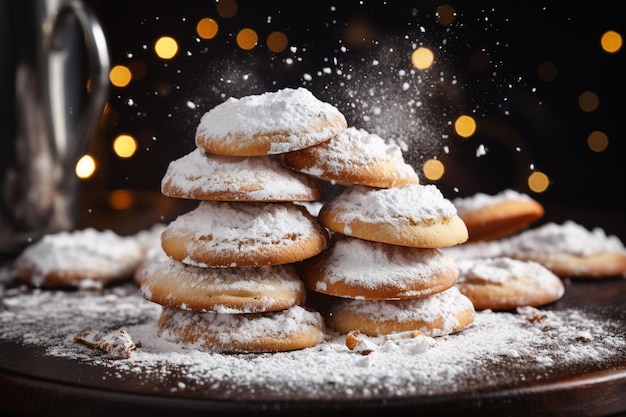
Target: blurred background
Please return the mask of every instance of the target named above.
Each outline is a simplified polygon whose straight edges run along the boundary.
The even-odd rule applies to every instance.
[[[352,126],[363,128],[403,145],[405,159],[415,166],[423,183],[435,183],[449,199],[481,192],[494,194],[509,187],[530,195],[546,206],[546,221],[561,221],[572,218],[588,227],[602,227],[626,240],[624,190],[626,143],[624,120],[624,20],[613,6],[587,3],[541,4],[522,2],[399,1],[357,0],[284,2],[280,1],[208,0],[147,1],[89,0],[102,22],[111,53],[110,98],[87,155],[76,165],[82,189],[80,220],[82,226],[108,227],[123,232],[135,231],[189,209],[194,202],[171,200],[160,195],[160,182],[169,162],[193,150],[195,129],[203,114],[226,99],[291,87],[308,87],[318,98],[338,106]]]

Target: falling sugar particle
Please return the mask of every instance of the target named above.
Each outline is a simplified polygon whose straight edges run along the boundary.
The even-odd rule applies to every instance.
[[[480,157],[486,155],[487,151],[485,146],[482,144],[478,146],[476,152],[476,157]]]

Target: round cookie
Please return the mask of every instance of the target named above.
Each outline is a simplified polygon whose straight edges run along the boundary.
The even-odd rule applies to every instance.
[[[407,184],[419,184],[419,177],[411,165],[405,163],[400,147],[394,144],[387,144],[380,136],[352,127],[348,127],[327,142],[300,150],[284,154],[282,158],[283,165],[289,168],[324,180],[333,182],[343,185],[357,184],[383,188],[400,187]]]
[[[346,188],[343,192],[326,203],[320,210],[318,217],[322,225],[335,232],[367,240],[396,245],[425,248],[438,248],[456,245],[465,242],[468,237],[467,228],[456,212],[454,205],[444,197],[435,185],[415,185],[411,184],[399,188],[379,189],[355,185]]]
[[[354,299],[377,300],[402,299],[424,297],[446,290],[455,284],[459,274],[458,266],[454,258],[436,249],[406,247],[363,240],[356,238],[347,237],[334,239],[330,247],[318,255],[301,263],[297,268],[308,289],[325,294]]]
[[[183,264],[164,255],[161,259],[156,259],[141,266],[136,273],[136,282],[139,282],[141,295],[148,300],[168,307],[205,312],[209,311],[234,314],[245,313],[255,313],[282,310],[292,306],[304,304],[306,296],[304,285],[292,265],[283,265],[259,267],[225,268],[202,268]]]
[[[622,276],[626,276],[626,248],[617,236],[609,236],[600,227],[589,230],[573,221],[569,220],[561,224],[553,223],[547,223],[539,227],[527,230],[509,238],[504,239],[503,246],[503,255],[522,260],[538,262],[562,278],[600,278]]]
[[[518,307],[529,306],[537,307],[551,303],[561,298],[565,290],[564,285],[560,278],[537,262],[515,260],[507,257],[459,260],[460,276],[456,284],[460,291],[470,299],[477,310],[510,310]]]
[[[110,230],[99,231],[91,228],[67,232],[60,232],[46,235],[36,242],[25,248],[23,252],[17,257],[12,266],[12,274],[18,281],[38,287],[73,287],[100,286],[129,279],[143,258],[143,250],[136,240],[129,237],[123,237]]]
[[[197,146],[210,154],[237,156],[256,156],[276,154],[294,151],[325,142],[347,127],[347,123],[343,114],[333,105],[321,101],[305,88],[286,89],[238,98],[231,98],[213,108],[202,116],[196,131],[195,141]]]
[[[461,331],[474,321],[475,311],[471,301],[454,286],[444,291],[424,298],[397,300],[358,300],[334,297],[325,307],[324,312],[327,318],[328,326],[339,333],[348,333],[352,331],[357,331],[370,336],[376,336],[409,331],[420,331],[426,335],[433,337],[442,336]]]
[[[206,154],[197,147],[194,151],[170,163],[161,183],[161,190],[163,194],[170,197],[200,200],[240,201],[311,201],[320,199],[321,187],[313,178],[290,170],[282,166],[280,162],[267,156],[247,157],[237,157]]]
[[[165,253],[174,259],[189,265],[204,267],[237,267],[276,265],[297,262],[316,255],[328,246],[328,233],[303,206],[292,203],[257,203],[202,201],[197,208],[178,217],[167,226],[161,237],[161,244]]]
[[[288,351],[297,350],[314,346],[326,339],[323,319],[319,313],[300,306],[294,306],[285,310],[267,313],[247,314],[226,314],[211,312],[204,313],[187,311],[168,307],[164,307],[158,323],[158,335],[171,342],[190,344],[195,348],[211,352],[234,353],[254,353]]]
[[[544,215],[544,209],[541,204],[527,195],[508,189],[494,195],[479,193],[469,197],[457,198],[452,201],[457,209],[458,214],[466,224],[469,232],[468,242],[492,240],[507,236],[517,232],[537,221]]]

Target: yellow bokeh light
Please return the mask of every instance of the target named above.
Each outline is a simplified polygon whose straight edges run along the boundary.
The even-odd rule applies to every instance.
[[[591,112],[597,109],[599,105],[599,100],[598,96],[594,93],[589,91],[585,91],[579,96],[578,101],[579,106],[582,110],[587,112]]]
[[[248,28],[245,28],[238,32],[236,39],[238,46],[242,49],[246,50],[250,50],[254,48],[258,42],[258,37],[257,33],[253,30]]]
[[[283,51],[287,48],[288,42],[288,38],[284,33],[280,32],[272,32],[267,39],[267,44],[268,48],[273,52],[278,53]]]
[[[212,39],[216,36],[219,29],[218,23],[214,20],[210,18],[202,18],[196,26],[196,30],[199,36],[204,39]]]
[[[422,170],[425,176],[428,180],[435,181],[441,179],[445,172],[445,168],[442,162],[438,160],[434,159],[430,159],[425,162],[423,166]]]
[[[434,56],[433,52],[429,49],[424,47],[420,47],[413,51],[411,57],[411,61],[413,65],[416,69],[423,70],[429,69],[433,65],[434,61]]]
[[[163,36],[158,39],[155,43],[154,48],[155,52],[159,58],[164,59],[171,59],[177,54],[178,50],[178,44],[174,38],[167,36]]]
[[[608,146],[609,142],[608,136],[604,133],[599,131],[594,131],[588,136],[587,141],[588,146],[592,151],[596,152],[600,152],[605,151]]]
[[[438,7],[435,15],[438,23],[444,26],[449,26],[455,21],[456,17],[456,12],[454,8],[447,4],[445,4]]]
[[[474,119],[470,116],[464,115],[460,115],[456,120],[454,124],[454,128],[456,133],[463,138],[467,138],[471,136],[475,133],[477,125]]]
[[[621,48],[623,43],[622,36],[618,32],[610,30],[604,33],[601,38],[601,46],[603,50],[609,53],[614,53],[618,52]]]
[[[539,171],[534,171],[536,172],[531,173],[528,179],[528,185],[531,191],[536,193],[540,193],[544,192],[548,189],[549,185],[549,180],[548,176],[544,173]]]
[[[226,18],[230,18],[236,15],[238,8],[238,3],[234,0],[221,0],[216,4],[217,11],[220,17]]]
[[[78,161],[75,167],[75,172],[77,176],[82,179],[90,178],[94,173],[96,169],[96,163],[93,157],[89,155],[83,155]]]
[[[132,74],[129,68],[125,66],[121,65],[117,65],[110,69],[109,78],[112,84],[117,87],[123,87],[127,86],[130,82],[132,78]]]
[[[115,138],[113,144],[113,148],[116,155],[122,158],[128,158],[132,156],[136,152],[137,148],[137,142],[131,135],[121,134]]]
[[[118,210],[122,210],[127,209],[133,206],[134,202],[134,195],[128,190],[120,189],[112,192],[109,196],[109,205],[114,209]]]

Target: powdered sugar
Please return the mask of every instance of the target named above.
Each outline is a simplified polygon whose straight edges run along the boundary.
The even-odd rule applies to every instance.
[[[531,197],[526,194],[521,193],[512,189],[506,189],[494,195],[483,193],[480,192],[468,197],[459,197],[452,200],[453,203],[457,209],[458,213],[462,214],[463,213],[480,209],[489,206],[497,204],[504,201],[532,201]]]
[[[602,252],[613,252],[626,254],[626,248],[617,236],[609,235],[601,228],[588,229],[574,221],[568,220],[561,224],[553,223],[548,223],[536,228],[527,230],[504,240],[503,245],[503,253],[513,255],[520,252],[541,253],[561,253],[586,256]]]
[[[462,259],[458,261],[460,272],[460,276],[458,282],[469,281],[480,281],[504,284],[508,281],[515,279],[522,278],[525,280],[532,280],[532,282],[547,289],[553,289],[553,280],[560,279],[548,269],[537,262],[516,260],[506,257],[496,257],[494,258],[468,259]]]
[[[345,189],[342,193],[327,204],[342,210],[340,217],[342,222],[349,224],[355,220],[367,219],[371,221],[395,223],[395,219],[400,218],[420,221],[444,218],[456,215],[456,209],[452,203],[444,197],[438,188],[432,184],[424,185],[407,185],[399,188],[377,189],[361,186],[352,186]]]
[[[300,199],[304,196],[312,194],[315,190],[305,177],[283,167],[278,160],[273,160],[266,156],[250,157],[235,157],[229,156],[207,155],[197,148],[188,154],[170,163],[162,181],[162,189],[166,186],[180,195],[186,195],[189,199],[196,195],[202,195],[228,192],[237,195],[245,195],[246,199],[291,201]]]
[[[340,119],[346,124],[344,116],[332,105],[321,101],[314,97],[310,91],[304,88],[291,89],[287,88],[274,92],[269,92],[259,95],[251,95],[240,98],[231,97],[224,102],[216,106],[202,116],[196,132],[196,138],[203,136],[218,138],[233,149],[237,149],[245,145],[248,140],[255,140],[258,135],[281,133],[289,135],[289,140],[283,143],[277,142],[272,144],[270,150],[272,154],[281,153],[304,148],[316,144],[333,136],[331,128],[320,131],[312,131],[311,126],[318,126],[320,120]]]
[[[291,203],[233,203],[210,201],[202,201],[196,209],[181,215],[167,226],[164,235],[169,234],[175,235],[191,233],[195,239],[204,240],[208,247],[215,247],[222,251],[232,251],[236,253],[243,246],[252,250],[257,247],[261,247],[270,245],[276,247],[306,239],[315,231],[315,221],[312,217],[308,217],[299,209],[294,208]]]
[[[310,175],[319,176],[327,171],[335,175],[357,168],[361,169],[382,164],[390,164],[398,177],[402,175],[417,177],[413,167],[405,163],[399,145],[387,143],[378,135],[351,126],[323,144],[323,158],[318,158],[315,165],[299,170]]]
[[[227,399],[327,399],[394,398],[468,391],[474,387],[505,386],[514,381],[544,380],[559,369],[584,372],[591,363],[606,367],[626,353],[623,324],[579,310],[543,311],[532,308],[521,309],[516,313],[477,312],[473,324],[458,334],[437,338],[396,335],[384,338],[364,338],[372,352],[366,356],[347,350],[343,336],[329,333],[329,339],[314,348],[274,354],[223,355],[199,351],[190,346],[170,343],[157,336],[156,321],[161,311],[161,307],[143,299],[132,284],[107,289],[104,293],[5,289],[0,310],[0,338],[43,348],[47,356],[69,359],[112,371],[108,378],[118,385],[126,378],[137,379],[150,390],[159,387],[173,395],[182,390],[185,396]],[[127,360],[106,360],[104,352],[73,342],[72,337],[85,329],[111,331],[124,328],[140,345]]]
[[[393,285],[402,286],[403,281],[407,285],[419,281],[426,283],[438,278],[442,271],[456,270],[456,262],[452,257],[434,249],[409,248],[399,247],[392,249],[390,245],[353,238],[346,238],[337,241],[330,250],[324,269],[324,274],[329,282],[343,281],[350,285],[355,285],[367,288],[375,289],[385,285]]]

